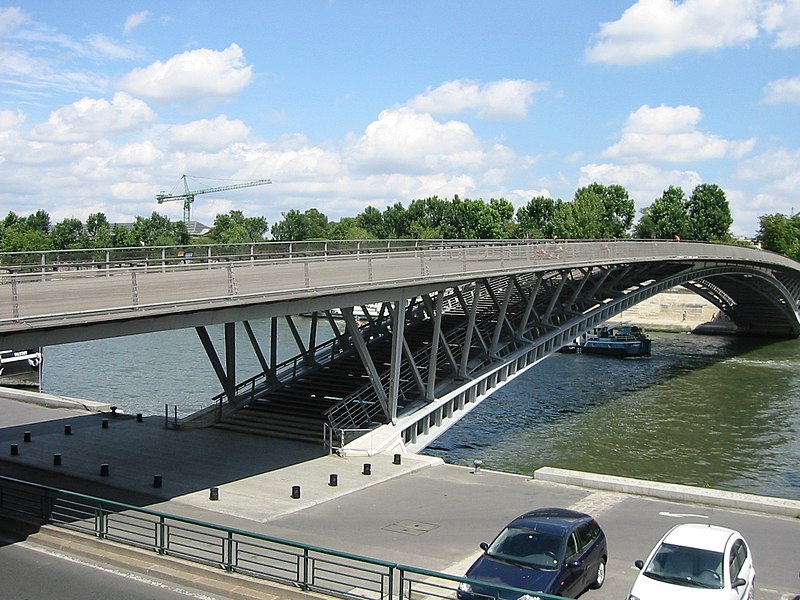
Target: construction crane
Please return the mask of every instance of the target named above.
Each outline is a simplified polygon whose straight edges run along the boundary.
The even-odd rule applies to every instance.
[[[187,175],[183,174],[181,178],[184,185],[184,193],[178,194],[169,194],[163,191],[155,196],[156,199],[159,204],[169,201],[183,201],[183,221],[187,222],[190,220],[191,206],[197,195],[264,185],[272,183],[270,179],[263,179],[246,182],[211,188],[202,189],[191,191],[188,186]]]

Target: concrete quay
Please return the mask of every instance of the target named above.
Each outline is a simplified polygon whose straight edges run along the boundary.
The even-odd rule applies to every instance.
[[[165,430],[162,417],[146,417],[140,422],[133,416],[103,412],[103,407],[69,405],[52,408],[0,397],[0,473],[191,518],[370,557],[461,575],[479,553],[478,542],[490,540],[511,518],[538,506],[564,506],[594,514],[609,537],[608,579],[603,589],[586,593],[583,598],[599,600],[624,598],[636,574],[633,560],[643,558],[666,529],[681,521],[707,522],[739,529],[751,544],[758,574],[756,581],[760,600],[787,600],[800,593],[798,542],[800,538],[800,502],[545,468],[527,476],[443,464],[438,458],[403,454],[398,465],[392,455],[356,459],[325,455],[320,447],[212,429],[184,431]],[[110,544],[99,544],[95,560],[161,573],[163,577],[179,578],[180,562],[171,561],[169,570],[155,553],[143,553],[136,561]],[[247,597],[240,577],[232,580],[228,588],[217,572],[207,591],[219,598]],[[220,499],[211,501],[209,489],[216,486]],[[154,475],[162,476],[162,488],[153,488]],[[109,475],[100,475],[100,464],[109,464]],[[292,486],[301,488],[300,498],[292,498]],[[298,596],[276,590],[273,597]],[[337,474],[338,485],[330,486],[330,475]],[[61,465],[54,465],[54,454],[61,454]],[[11,456],[10,445],[15,443],[19,454]],[[64,553],[75,544],[64,542]]]

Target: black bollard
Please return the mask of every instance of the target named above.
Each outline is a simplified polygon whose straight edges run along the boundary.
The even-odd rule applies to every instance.
[[[401,463],[401,454],[394,454],[393,463],[393,464],[398,465],[402,464]]]
[[[108,429],[109,427],[109,420],[107,419],[103,419],[101,425],[102,428],[104,429]]]
[[[110,476],[109,475],[109,465],[107,464],[101,464],[100,467],[100,475],[104,477]]]
[[[72,429],[71,425],[65,425],[64,428],[64,435],[72,435]]]
[[[19,449],[18,444],[11,444],[10,449],[10,453],[13,457],[14,456],[18,455],[19,451]]]
[[[116,416],[116,412],[118,409],[118,407],[116,406],[111,406],[110,409],[112,413],[112,415]]]
[[[301,495],[301,489],[299,485],[294,485],[296,486],[292,486],[291,498],[295,499],[299,499]]]
[[[217,487],[213,487],[211,488],[210,489],[210,494],[209,499],[212,501],[218,501],[219,499],[219,490]]]
[[[30,431],[25,431],[23,435],[23,441],[26,442],[31,442],[31,437],[32,435]]]
[[[162,486],[162,475],[154,475],[153,482],[153,488],[161,488]]]
[[[369,463],[364,463],[363,468],[363,475],[371,475],[371,464]]]
[[[62,454],[56,452],[53,456],[53,465],[56,466],[61,466],[62,464]]]
[[[141,413],[137,413],[136,418],[136,422],[139,423],[143,422],[143,414]]]
[[[329,486],[330,486],[334,487],[338,485],[338,475],[336,474],[330,474],[329,479]]]

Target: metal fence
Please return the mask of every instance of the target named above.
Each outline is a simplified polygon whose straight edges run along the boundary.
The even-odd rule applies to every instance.
[[[8,518],[58,526],[104,540],[108,540],[258,578],[294,586],[304,591],[322,593],[355,600],[395,600],[454,599],[460,583],[479,585],[486,599],[526,596],[526,600],[555,600],[555,596],[529,590],[493,584],[383,560],[356,555],[173,515],[7,477],[0,476],[0,513]],[[489,589],[494,590],[494,596],[484,594]]]

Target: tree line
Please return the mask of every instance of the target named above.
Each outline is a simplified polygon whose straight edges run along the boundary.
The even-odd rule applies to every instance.
[[[407,207],[398,202],[382,210],[369,206],[357,215],[332,221],[315,207],[302,211],[293,209],[283,213],[282,218],[269,227],[265,217],[245,217],[241,210],[217,215],[209,233],[202,236],[190,236],[185,223],[172,220],[155,212],[148,217],[137,217],[132,224],[111,224],[103,213],[91,214],[84,223],[74,217],[52,224],[47,212],[41,209],[24,218],[11,212],[0,222],[0,252],[118,247],[186,245],[194,243],[236,244],[263,241],[269,238],[279,241],[333,239],[504,239],[519,238],[542,239],[680,239],[732,243],[736,242],[730,231],[733,221],[725,192],[716,184],[700,184],[688,195],[679,187],[671,186],[642,211],[637,222],[634,203],[624,186],[593,183],[577,190],[571,201],[537,195],[517,210],[507,199],[440,198],[436,196],[411,201]],[[776,215],[762,216],[756,240],[766,249],[800,259],[800,216]]]

